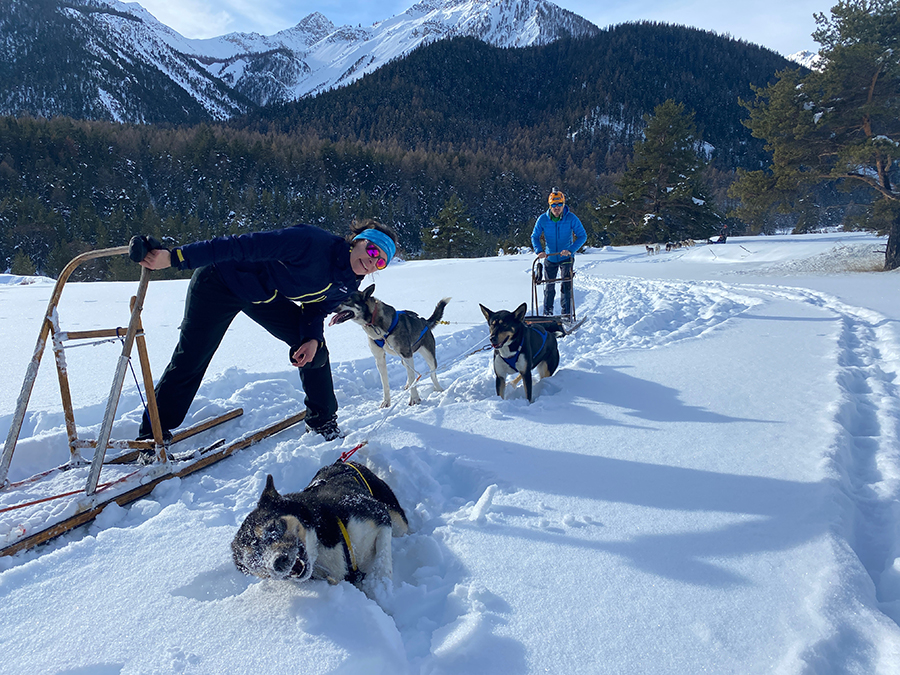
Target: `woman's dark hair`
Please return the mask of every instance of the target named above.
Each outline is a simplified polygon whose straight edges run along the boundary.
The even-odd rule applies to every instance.
[[[370,229],[376,229],[381,232],[390,237],[395,244],[397,243],[397,235],[391,227],[373,219],[369,218],[368,219],[354,220],[350,227],[350,233],[345,239],[351,243],[356,236],[365,230]]]

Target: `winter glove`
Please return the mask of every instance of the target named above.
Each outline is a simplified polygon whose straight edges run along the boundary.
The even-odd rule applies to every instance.
[[[150,251],[166,248],[163,244],[150,235],[138,235],[131,238],[129,246],[129,258],[133,261],[138,263],[142,261]]]

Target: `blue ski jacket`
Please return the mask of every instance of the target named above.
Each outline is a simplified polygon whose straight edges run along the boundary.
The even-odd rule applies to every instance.
[[[171,251],[172,265],[180,269],[193,269],[213,264],[226,286],[239,298],[254,303],[268,303],[280,298],[293,301],[303,308],[303,334],[323,341],[324,318],[358,288],[362,278],[353,271],[350,262],[350,246],[345,239],[313,226],[299,225],[279,230],[238,235],[228,235],[175,248]]]
[[[530,239],[535,253],[557,253],[563,250],[568,250],[573,254],[585,244],[587,238],[585,230],[579,218],[565,206],[561,218],[553,221],[549,210],[538,217]],[[552,262],[556,263],[572,259],[564,256],[553,255],[547,258]],[[546,243],[546,252],[542,247],[540,241],[542,233]]]

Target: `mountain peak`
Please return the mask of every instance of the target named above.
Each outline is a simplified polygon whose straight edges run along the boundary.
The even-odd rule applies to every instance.
[[[816,52],[805,50],[797,52],[786,57],[788,60],[792,61],[812,70],[815,70],[820,60],[820,55]]]
[[[319,12],[313,12],[302,19],[294,28],[309,32],[321,33],[322,37],[334,31],[336,27],[328,18]]]

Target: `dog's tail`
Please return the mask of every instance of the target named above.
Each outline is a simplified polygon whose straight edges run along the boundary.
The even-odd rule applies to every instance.
[[[426,323],[429,329],[433,329],[442,319],[444,310],[447,304],[450,301],[450,297],[442,299],[438,302],[431,316],[426,319]]]

